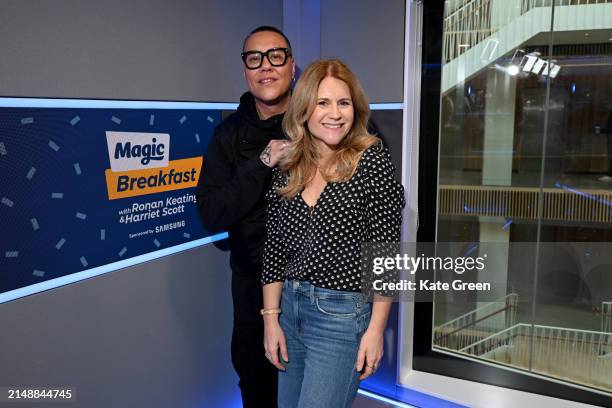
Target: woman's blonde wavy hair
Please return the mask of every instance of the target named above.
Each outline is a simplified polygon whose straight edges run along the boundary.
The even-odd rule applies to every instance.
[[[367,97],[355,75],[343,62],[337,59],[315,61],[303,72],[295,87],[286,113],[283,120],[283,129],[287,137],[292,143],[286,155],[280,162],[280,167],[288,176],[287,184],[277,190],[285,199],[291,199],[302,191],[315,174],[318,163],[318,157],[313,137],[306,125],[316,106],[319,86],[323,78],[330,77],[338,79],[347,84],[351,95],[354,112],[354,119],[351,129],[338,145],[336,151],[327,168],[321,170],[323,178],[328,182],[340,182],[349,180],[353,175],[363,152],[372,145],[378,142],[379,138],[369,133],[367,127],[370,111]]]

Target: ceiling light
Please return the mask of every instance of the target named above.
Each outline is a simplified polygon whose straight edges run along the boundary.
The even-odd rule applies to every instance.
[[[561,66],[555,64],[550,70],[549,74],[550,78],[556,78],[561,68]]]
[[[540,52],[532,52],[527,55],[523,49],[517,49],[511,59],[508,65],[504,66],[496,64],[495,68],[505,72],[511,76],[517,76],[522,71],[525,73],[532,73],[537,75],[548,76],[551,78],[555,78],[561,69],[556,60],[547,61],[540,57]]]
[[[507,73],[512,76],[516,76],[519,72],[520,71],[519,66],[512,64],[514,65],[509,65],[506,69]]]

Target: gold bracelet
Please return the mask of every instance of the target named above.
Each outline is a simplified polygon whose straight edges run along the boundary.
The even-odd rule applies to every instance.
[[[260,312],[261,315],[274,314],[279,314],[281,313],[281,309],[279,308],[275,308],[277,309],[261,309]]]

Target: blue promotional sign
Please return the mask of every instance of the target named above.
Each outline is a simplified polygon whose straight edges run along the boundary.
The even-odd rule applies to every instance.
[[[0,294],[174,246],[209,236],[200,223],[195,205],[195,187],[198,181],[203,153],[220,118],[220,110],[179,109],[53,108],[0,107]]]

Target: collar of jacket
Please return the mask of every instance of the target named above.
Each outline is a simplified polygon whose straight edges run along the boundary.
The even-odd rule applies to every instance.
[[[250,92],[245,92],[240,99],[240,103],[237,110],[239,115],[251,125],[265,132],[273,132],[282,131],[282,122],[284,114],[275,115],[267,119],[263,120],[260,119],[256,110],[254,98]]]

